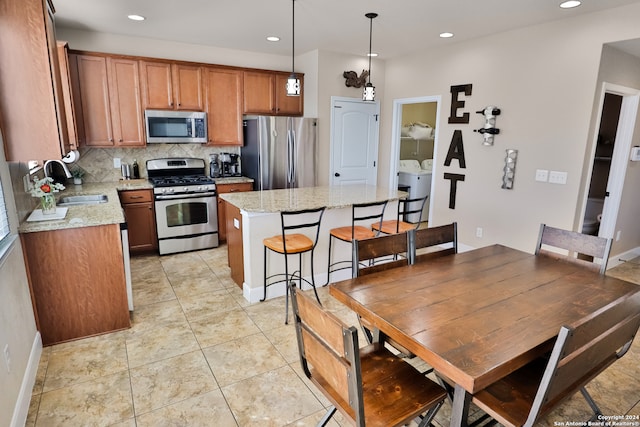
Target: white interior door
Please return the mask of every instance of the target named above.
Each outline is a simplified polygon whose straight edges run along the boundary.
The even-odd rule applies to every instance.
[[[332,97],[331,142],[330,180],[331,185],[365,184],[376,185],[377,181],[377,166],[379,126],[379,101],[367,102],[356,99]]]

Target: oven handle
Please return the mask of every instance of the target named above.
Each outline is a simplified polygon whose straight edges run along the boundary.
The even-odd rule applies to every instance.
[[[203,193],[188,193],[169,195],[155,195],[155,200],[166,200],[187,199],[196,198],[211,197],[215,197],[217,193],[213,192],[207,192]]]

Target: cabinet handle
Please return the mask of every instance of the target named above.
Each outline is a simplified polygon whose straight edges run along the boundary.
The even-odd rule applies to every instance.
[[[143,196],[130,196],[130,199],[139,199],[143,198]]]

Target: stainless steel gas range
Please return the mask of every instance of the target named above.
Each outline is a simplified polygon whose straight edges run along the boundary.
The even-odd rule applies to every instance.
[[[160,255],[217,247],[219,243],[218,236],[216,189],[214,181],[205,174],[205,160],[197,158],[164,158],[151,160],[146,162],[149,179],[153,185],[157,231]]]

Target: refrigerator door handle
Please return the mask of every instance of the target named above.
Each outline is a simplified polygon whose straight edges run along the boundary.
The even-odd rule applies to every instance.
[[[290,147],[289,160],[289,165],[290,175],[289,180],[290,184],[294,184],[296,173],[296,160],[295,156],[296,152],[296,137],[295,132],[292,128],[289,132]]]

